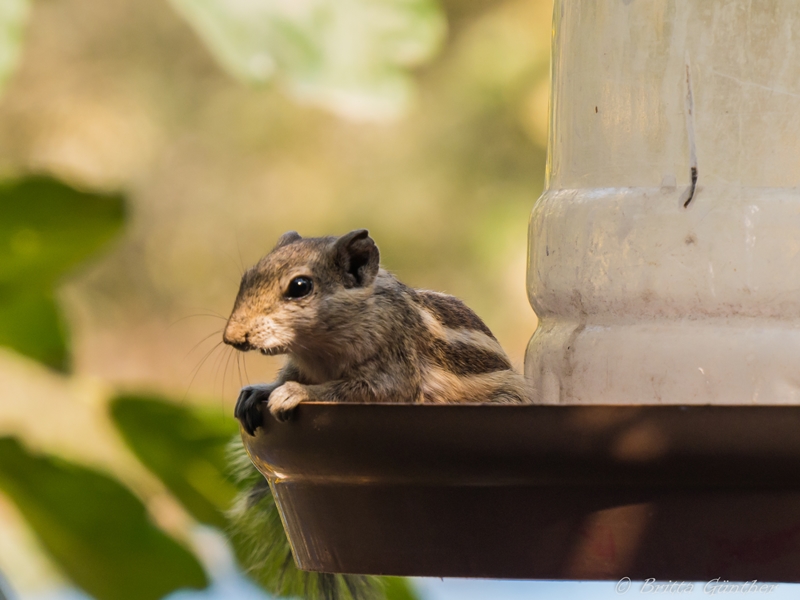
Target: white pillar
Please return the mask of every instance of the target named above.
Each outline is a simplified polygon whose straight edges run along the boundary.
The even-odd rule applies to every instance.
[[[543,403],[620,404],[783,404],[800,402],[800,4],[797,0],[607,0],[601,1],[555,0],[551,116],[547,190],[534,206],[530,227],[529,296],[541,322],[528,347],[526,373]]]

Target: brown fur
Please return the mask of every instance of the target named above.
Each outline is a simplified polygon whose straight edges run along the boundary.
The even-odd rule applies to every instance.
[[[398,402],[409,403],[436,402],[530,402],[529,393],[521,376],[512,370],[510,362],[487,326],[460,300],[443,294],[409,288],[379,266],[379,250],[365,230],[358,230],[341,237],[302,238],[293,231],[283,235],[273,250],[245,274],[223,337],[225,342],[245,351],[258,350],[266,354],[287,354],[289,358],[274,384],[244,387],[237,403],[236,415],[251,435],[261,422],[260,403],[268,400],[270,411],[278,418],[285,418],[300,401]],[[307,278],[314,285],[308,296],[288,297],[290,283],[297,277]]]
[[[471,329],[480,331],[494,339],[494,335],[481,319],[459,299],[448,295],[426,290],[417,290],[415,300],[433,313],[444,326],[454,329]]]

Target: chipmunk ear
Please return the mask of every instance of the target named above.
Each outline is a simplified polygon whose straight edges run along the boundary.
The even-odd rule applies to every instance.
[[[278,240],[276,244],[273,249],[274,250],[289,244],[303,238],[295,231],[290,231],[283,234]]]
[[[341,237],[333,245],[333,256],[336,266],[344,271],[345,287],[366,287],[373,283],[377,275],[379,268],[380,256],[378,248],[366,229],[353,231]]]

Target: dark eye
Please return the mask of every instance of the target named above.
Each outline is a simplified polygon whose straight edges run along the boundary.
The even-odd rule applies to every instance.
[[[313,282],[309,278],[300,276],[295,278],[290,282],[286,292],[286,297],[292,299],[297,299],[309,295],[313,289]]]

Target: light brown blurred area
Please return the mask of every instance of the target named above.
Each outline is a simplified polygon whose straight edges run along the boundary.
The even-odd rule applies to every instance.
[[[32,4],[20,65],[0,98],[0,173],[50,172],[81,188],[124,191],[130,201],[126,233],[103,255],[63,285],[59,293],[69,319],[75,377],[68,381],[8,352],[0,352],[0,430],[120,473],[140,489],[159,489],[130,459],[104,419],[104,401],[112,390],[155,390],[181,401],[211,402],[230,414],[241,383],[270,380],[281,360],[249,355],[242,365],[229,349],[217,346],[243,270],[269,250],[280,234],[293,228],[305,236],[336,234],[367,227],[381,249],[383,265],[408,285],[456,294],[483,317],[519,368],[537,321],[524,293],[528,215],[543,185],[547,121],[551,0],[447,0],[448,38],[436,58],[414,72],[417,99],[404,117],[388,122],[349,121],[289,98],[278,84],[254,90],[226,74],[194,32],[164,0],[38,0]]]
[[[411,285],[459,295],[484,318],[518,364],[536,321],[523,292],[527,215],[542,186],[546,113],[550,2],[452,2],[446,6],[450,33],[441,54],[417,74],[418,98],[408,115],[389,123],[354,123],[290,101],[277,87],[255,90],[235,82],[218,67],[204,46],[164,1],[150,0],[67,0],[34,3],[20,67],[0,103],[0,157],[3,173],[48,170],[80,185],[125,191],[131,200],[128,233],[104,258],[63,287],[74,339],[74,362],[77,372],[132,386],[149,386],[192,395],[220,395],[225,364],[208,359],[189,388],[192,371],[218,336],[190,349],[223,322],[197,313],[228,314],[242,269],[268,250],[282,232],[294,228],[304,235],[338,234],[366,226],[381,247],[384,266]],[[250,378],[268,379],[274,366],[261,358],[248,363]],[[239,383],[237,374],[221,395],[230,403]],[[225,379],[233,377],[231,359]]]

